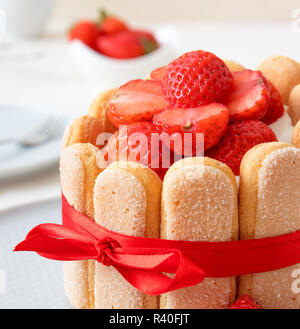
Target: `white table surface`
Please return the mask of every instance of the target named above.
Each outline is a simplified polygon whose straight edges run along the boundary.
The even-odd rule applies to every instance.
[[[13,104],[34,107],[42,111],[52,111],[53,113],[64,114],[74,117],[87,113],[89,105],[94,96],[100,91],[98,87],[85,80],[70,59],[68,55],[68,46],[60,28],[63,24],[57,24],[53,22],[46,37],[38,40],[18,41],[13,41],[10,53],[15,53],[14,56],[7,57],[8,52],[0,41],[0,76],[1,104]],[[271,55],[278,54],[290,56],[300,61],[299,45],[300,41],[300,32],[292,31],[292,25],[287,23],[274,23],[270,24],[246,23],[225,24],[215,23],[191,24],[182,22],[175,24],[182,47],[182,52],[198,49],[210,50],[223,59],[233,59],[250,68],[255,68],[265,58]],[[6,209],[18,204],[24,204],[36,200],[42,200],[55,197],[60,193],[58,165],[44,172],[13,182],[0,183],[0,210]],[[20,53],[24,54],[20,57]]]

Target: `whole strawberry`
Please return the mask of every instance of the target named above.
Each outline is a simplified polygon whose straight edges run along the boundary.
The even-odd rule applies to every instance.
[[[120,19],[116,17],[109,15],[105,10],[101,10],[100,27],[101,32],[103,33],[112,34],[110,33],[115,33],[123,31],[128,30],[128,28],[125,22],[124,22]]]
[[[72,26],[72,27],[69,32],[69,41],[71,41],[77,39],[81,41],[91,48],[95,49],[96,47],[96,42],[100,32],[99,31],[97,24],[93,22],[85,20],[86,21],[81,21]]]
[[[163,89],[165,96],[169,103],[176,107],[187,108],[193,108],[215,102],[223,98],[230,88],[231,88],[233,79],[232,74],[223,61],[212,53],[199,50],[187,53],[174,60],[167,66],[163,81]]]
[[[131,124],[122,126],[109,140],[107,145],[104,150],[104,158],[110,162],[122,160],[138,162],[154,170],[160,177],[162,179],[170,166],[174,161],[174,156],[172,152],[163,145],[160,139],[160,135],[153,124],[149,122],[137,122]]]
[[[261,121],[251,120],[233,123],[229,125],[226,132],[219,143],[211,149],[206,152],[205,155],[226,164],[231,168],[235,175],[240,175],[240,166],[242,159],[248,150],[259,144],[267,142],[274,142],[278,140],[271,128]]]
[[[240,297],[234,304],[229,307],[229,309],[263,309],[254,299],[247,295],[243,295],[245,296]]]
[[[109,34],[104,34],[100,36],[97,41],[97,50],[101,53],[107,56],[115,58],[124,59],[139,57],[153,51],[158,48],[158,43],[151,34],[147,34],[143,32],[130,30],[123,31]]]
[[[97,41],[97,50],[101,53],[109,57],[122,59],[126,59],[138,57],[144,55],[145,53],[144,49],[142,45],[139,41],[135,34],[130,31],[123,31],[115,33],[109,34],[105,34],[100,36]]]
[[[148,31],[142,30],[131,30],[131,34],[132,32],[137,38],[142,46],[144,50],[144,54],[146,54],[150,53],[158,48],[159,46],[158,42],[154,34]]]
[[[282,98],[279,92],[271,81],[267,81],[267,83],[270,95],[270,101],[264,117],[260,120],[269,125],[273,123],[283,116],[284,112],[284,106],[282,100]]]

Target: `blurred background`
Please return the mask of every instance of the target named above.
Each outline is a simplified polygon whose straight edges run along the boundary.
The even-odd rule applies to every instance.
[[[145,77],[153,69],[186,51],[197,49],[203,49],[214,52],[223,59],[233,59],[249,68],[255,68],[265,58],[274,54],[286,55],[299,60],[300,22],[300,4],[298,0],[287,0],[283,1],[261,0],[244,1],[238,0],[212,0],[208,1],[190,0],[155,0],[149,1],[127,0],[0,0],[0,179],[0,211],[21,204],[53,197],[59,195],[60,191],[58,172],[58,163],[61,135],[64,126],[73,118],[86,113],[93,98],[102,90],[114,85],[119,85],[129,78]],[[68,42],[67,33],[72,25],[82,19],[98,20],[100,8],[104,8],[110,13],[123,19],[128,25],[152,31],[163,46],[157,53],[139,61],[107,61],[103,56],[80,44],[72,45]],[[55,138],[34,147],[26,147],[14,142],[3,143],[6,139],[20,138],[48,123],[54,124],[51,116],[60,119]]]
[[[166,64],[172,59],[187,51],[201,49],[213,52],[223,59],[235,60],[247,68],[254,69],[266,58],[272,55],[286,55],[300,62],[300,0],[247,0],[150,0],[0,0],[0,308],[60,308],[71,307],[63,294],[61,264],[42,259],[32,254],[17,254],[10,252],[30,229],[43,221],[60,222],[60,201],[59,156],[64,127],[74,118],[87,113],[93,98],[102,90],[119,85],[131,79],[147,77],[153,69]],[[105,56],[103,45],[100,52],[99,42],[91,48],[74,38],[74,23],[83,20],[99,20],[99,8],[105,8],[108,13],[120,17],[131,28],[151,31],[150,37],[157,39],[159,47],[148,54],[128,59],[118,59]],[[117,43],[111,51],[129,50]],[[67,37],[72,26],[72,37]]]
[[[95,10],[100,6],[104,6],[108,8],[116,14],[124,16],[125,12],[127,18],[136,20],[169,21],[177,20],[178,21],[191,21],[207,20],[236,21],[251,20],[256,21],[260,20],[264,21],[287,20],[291,19],[291,13],[294,9],[299,7],[299,1],[295,0],[278,1],[266,0],[254,0],[250,1],[240,0],[212,0],[208,1],[196,0],[154,0],[150,1],[132,0],[84,0],[57,0],[52,18],[63,20],[68,19],[77,19],[83,16],[92,18],[95,17]]]

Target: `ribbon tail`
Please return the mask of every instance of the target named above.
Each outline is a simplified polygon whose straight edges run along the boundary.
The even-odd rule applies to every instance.
[[[155,254],[139,256],[133,254],[131,260],[129,255],[118,255],[114,257],[113,253],[108,256],[113,260],[113,265],[120,274],[132,285],[143,293],[151,295],[158,295],[179,289],[195,285],[201,283],[205,277],[205,273],[203,269],[198,266],[187,258],[178,250],[166,250],[166,254]],[[168,275],[163,273],[170,273]]]
[[[67,261],[74,260],[92,259],[97,258],[98,253],[95,247],[96,240],[73,229],[65,227],[61,225],[53,224],[41,224],[30,231],[24,240],[17,245],[14,249],[14,251],[32,251],[36,252],[44,257],[55,260]]]

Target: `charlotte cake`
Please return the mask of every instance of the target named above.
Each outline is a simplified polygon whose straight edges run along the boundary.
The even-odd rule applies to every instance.
[[[70,204],[106,228],[129,235],[195,241],[225,241],[281,235],[300,229],[299,205],[300,189],[300,130],[299,121],[294,129],[282,104],[298,82],[299,64],[290,59],[273,57],[260,65],[266,77],[257,71],[245,70],[232,74],[223,61],[212,54],[200,50],[182,56],[165,67],[155,70],[150,79],[132,81],[122,87],[102,93],[93,102],[89,114],[74,121],[65,133],[61,157],[61,174],[62,190]],[[201,284],[156,297],[144,295],[133,288],[112,268],[91,261],[65,263],[64,268],[66,293],[72,305],[78,308],[228,308],[238,295],[246,293],[255,298],[264,308],[300,308],[299,298],[291,292],[290,283],[293,267],[267,273],[243,276],[239,278],[205,279]],[[199,131],[205,136],[204,150],[206,154],[218,154],[215,159],[199,157],[192,152],[193,157],[176,162],[176,147],[171,143],[171,169],[162,169],[162,152],[156,157],[158,168],[150,162],[151,152],[137,159],[141,164],[124,161],[122,155],[135,151],[131,137],[142,132],[151,147],[151,136],[157,132],[195,135]],[[103,132],[115,133],[113,137],[115,145],[123,145],[124,150],[118,150],[114,162],[110,164],[106,162],[109,148],[98,149],[96,136]],[[128,125],[128,136],[123,141],[117,129],[120,124]],[[239,193],[232,169],[241,175]],[[218,101],[221,105],[204,106],[204,102],[214,104]],[[168,116],[162,114],[167,104]],[[210,148],[216,148],[218,152],[211,152]]]

